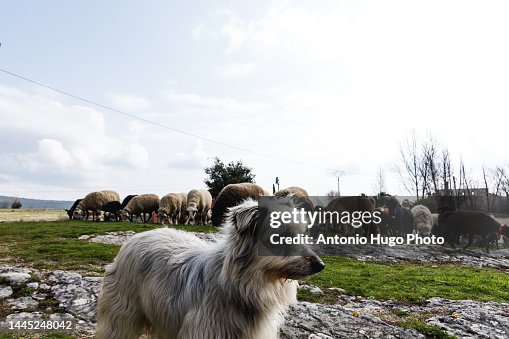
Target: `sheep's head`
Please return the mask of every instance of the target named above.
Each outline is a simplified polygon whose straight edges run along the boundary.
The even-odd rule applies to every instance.
[[[121,212],[120,216],[122,221],[126,221],[129,220],[130,216],[130,211],[124,208]]]
[[[165,210],[159,210],[157,214],[158,217],[161,223],[163,223],[169,221],[169,217]]]
[[[82,219],[83,217],[83,211],[81,210],[82,209],[76,208],[73,213],[72,218],[75,219]]]
[[[189,219],[190,222],[194,222],[197,212],[197,208],[195,207],[189,206],[186,211],[186,215]]]

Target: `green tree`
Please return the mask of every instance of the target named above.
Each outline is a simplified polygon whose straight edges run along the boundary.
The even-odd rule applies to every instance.
[[[236,162],[231,162],[226,166],[220,159],[216,157],[213,165],[209,167],[205,168],[205,173],[209,176],[204,181],[214,199],[224,187],[229,184],[248,182],[250,183],[254,183],[255,174],[252,173],[252,169],[243,165],[241,161]]]

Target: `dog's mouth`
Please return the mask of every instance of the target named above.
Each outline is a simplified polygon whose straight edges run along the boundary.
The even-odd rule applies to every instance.
[[[325,268],[325,264],[318,258],[298,257],[299,259],[287,264],[281,269],[276,271],[272,270],[267,273],[281,279],[293,279],[291,280],[302,279],[308,277],[317,273],[321,271]]]

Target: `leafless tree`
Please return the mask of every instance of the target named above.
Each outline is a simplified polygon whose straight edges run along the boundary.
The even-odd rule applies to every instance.
[[[487,205],[487,211],[494,212],[497,199],[503,189],[504,174],[505,172],[502,166],[498,166],[494,169],[486,169],[483,165],[483,178],[485,186],[486,201]],[[490,200],[490,191],[492,192]]]
[[[405,188],[410,194],[415,195],[416,199],[419,199],[420,178],[419,163],[419,157],[417,143],[417,137],[415,131],[413,131],[411,137],[406,139],[405,145],[400,144],[400,159],[402,163],[402,167],[400,166],[397,167],[401,180]]]
[[[441,167],[442,168],[441,173],[442,184],[444,192],[444,195],[451,195],[451,190],[452,174],[451,176],[452,169],[449,150],[448,149],[444,147],[442,150],[442,154]]]
[[[462,159],[460,161],[460,191],[464,194],[465,200],[468,204],[470,209],[474,209],[477,207],[477,203],[478,197],[474,193],[472,189],[478,186],[478,184],[470,175],[465,169],[465,165]]]
[[[375,193],[376,194],[383,193],[381,192],[387,193],[385,183],[385,176],[384,171],[381,166],[380,166],[375,177],[375,181],[373,185],[373,190]]]
[[[436,139],[432,135],[428,135],[426,140],[422,143],[422,154],[420,157],[420,162],[419,166],[422,179],[422,196],[430,196],[437,193],[439,184],[438,182],[439,176],[439,164],[437,147],[437,143]]]

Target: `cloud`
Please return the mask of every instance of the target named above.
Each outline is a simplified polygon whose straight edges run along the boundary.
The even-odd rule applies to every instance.
[[[20,164],[32,172],[34,172],[45,168],[60,171],[65,171],[77,165],[77,161],[73,157],[71,153],[66,149],[60,141],[51,139],[43,139],[38,141],[38,149],[36,153],[31,153],[19,156]]]
[[[174,157],[169,161],[169,167],[176,169],[185,170],[203,170],[207,162],[208,155],[203,149],[203,145],[201,141],[197,141],[196,143],[183,152],[176,153]]]
[[[2,145],[9,145],[0,148],[0,175],[16,177],[19,182],[25,180],[28,185],[46,185],[50,184],[61,185],[65,183],[79,186],[101,182],[112,173],[119,170],[133,170],[147,167],[149,160],[148,152],[139,141],[143,134],[143,127],[134,122],[125,127],[116,126],[120,131],[124,128],[130,131],[128,137],[109,135],[103,114],[89,107],[74,105],[66,105],[52,97],[45,97],[38,94],[33,94],[4,86],[0,86],[0,112],[3,118],[0,128],[0,140]]]
[[[277,56],[282,57],[323,59],[328,58],[334,58],[342,54],[348,53],[344,46],[346,41],[355,37],[348,35],[348,27],[353,21],[348,15],[337,8],[324,8],[320,11],[310,7],[296,6],[290,3],[276,4],[259,16],[246,21],[231,11],[221,11],[226,19],[219,32],[228,39],[228,46],[225,52],[231,54],[245,49],[254,54],[269,57]]]
[[[256,64],[253,62],[243,62],[245,63],[238,62],[230,63],[217,67],[216,74],[221,77],[226,78],[237,78],[244,77],[250,75],[254,73],[256,69]]]
[[[152,104],[148,99],[128,94],[122,94],[118,93],[116,94],[110,94],[109,96],[112,101],[114,106],[121,110],[132,113],[146,110],[150,108]]]
[[[172,91],[166,93],[164,96],[168,102],[200,110],[204,110],[210,113],[216,113],[218,112],[222,114],[227,113],[251,113],[264,110],[267,106],[265,104],[258,102],[248,102],[242,101],[229,97],[218,97],[204,96],[192,93],[180,93]]]

